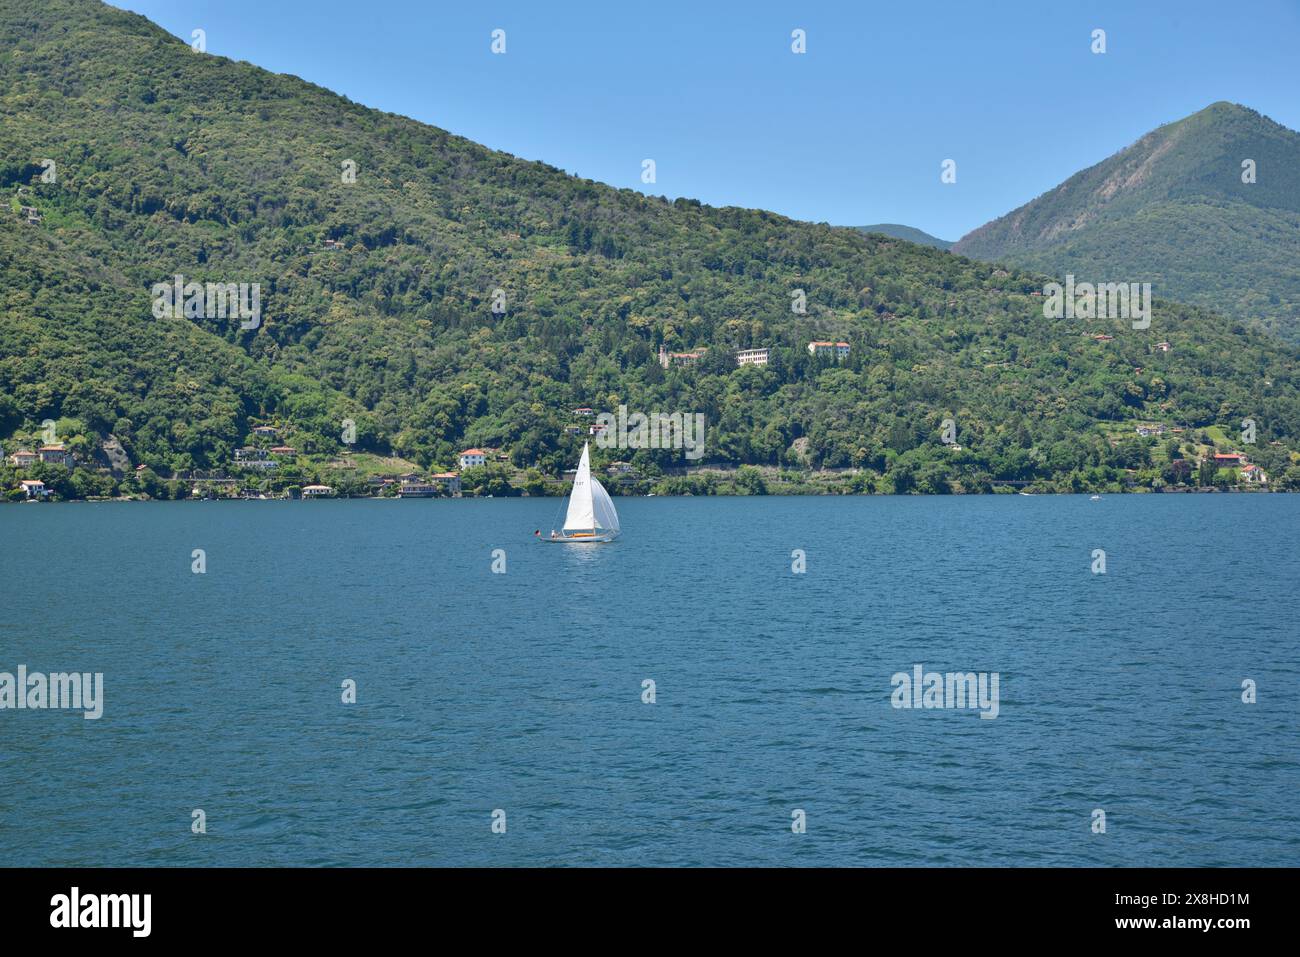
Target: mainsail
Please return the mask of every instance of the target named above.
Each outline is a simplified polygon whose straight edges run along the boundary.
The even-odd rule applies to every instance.
[[[593,481],[590,474],[589,449],[585,443],[574,481],[563,529],[567,531],[590,531],[596,528],[592,487]],[[607,502],[608,496],[601,487],[601,493]]]

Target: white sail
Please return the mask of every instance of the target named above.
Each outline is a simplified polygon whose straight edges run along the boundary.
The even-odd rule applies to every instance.
[[[591,479],[595,520],[598,528],[617,533],[620,529],[617,513],[610,496],[598,479]]]
[[[590,473],[589,446],[585,443],[573,485],[563,528],[567,531],[590,531],[596,528],[593,503],[592,481]]]

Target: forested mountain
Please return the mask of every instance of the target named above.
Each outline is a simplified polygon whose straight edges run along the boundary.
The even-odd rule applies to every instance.
[[[1232,318],[1261,321],[1294,340],[1300,338],[1300,135],[1241,105],[1219,102],[1180,121],[1161,126],[1121,152],[1080,173],[1027,204],[961,238],[952,249],[958,254],[1092,280],[1152,282],[1157,294],[1203,306]]]
[[[582,439],[566,432],[576,406],[706,414],[706,462],[865,468],[861,489],[937,491],[987,489],[993,479],[1049,479],[1077,488],[1113,483],[1125,468],[1158,470],[1171,453],[1134,434],[1132,422],[1152,419],[1191,430],[1259,422],[1258,460],[1280,474],[1300,429],[1295,350],[1209,312],[1160,300],[1148,331],[1119,320],[1045,320],[1042,279],[883,236],[793,221],[770,213],[643,196],[487,149],[431,126],[361,106],[302,80],[198,52],[143,18],[88,0],[0,3],[0,324],[0,439],[6,453],[32,441],[47,418],[84,451],[112,433],[130,458],[159,474],[227,466],[255,422],[277,422],[284,440],[310,456],[336,454],[343,419],[357,421],[357,448],[446,469],[466,445],[502,447],[518,466],[571,467]],[[260,325],[242,330],[238,318],[155,317],[153,287],[178,275],[195,282],[260,284]],[[845,339],[853,349],[846,363],[808,356],[809,339]],[[706,351],[696,365],[660,368],[658,349]],[[681,465],[681,452],[616,452],[638,464]],[[736,368],[734,349],[770,346],[771,364]],[[958,449],[939,441],[943,419],[954,418]],[[84,476],[74,493],[105,489]]]
[[[856,227],[855,228],[864,233],[877,233],[919,244],[945,250],[950,249],[954,243],[933,236],[917,228],[905,225],[887,223]]]

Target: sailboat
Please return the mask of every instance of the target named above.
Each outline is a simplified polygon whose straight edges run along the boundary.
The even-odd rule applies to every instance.
[[[550,537],[541,540],[553,542],[584,543],[600,543],[613,541],[620,533],[619,520],[610,496],[600,482],[590,474],[589,444],[585,443],[574,481],[563,526],[559,532],[552,530]]]

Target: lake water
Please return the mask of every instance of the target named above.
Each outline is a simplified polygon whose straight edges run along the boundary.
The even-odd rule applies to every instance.
[[[625,538],[609,546],[556,546],[530,540],[555,524],[557,499],[83,504],[0,507],[0,670],[103,672],[104,716],[94,721],[68,710],[0,710],[0,865],[1293,865],[1300,861],[1300,550],[1300,495],[1149,495],[1113,497],[619,498]],[[999,673],[999,711],[893,708],[891,675],[924,670]],[[207,834],[190,833],[193,810],[205,811]],[[341,702],[343,680],[356,680],[357,703]],[[1092,574],[1094,548],[1106,551],[1106,574]],[[206,552],[206,574],[191,572],[193,549]],[[493,549],[505,549],[506,573],[492,573]],[[792,550],[805,550],[806,573],[792,573]],[[1256,682],[1258,702],[1242,703],[1245,678]],[[1105,810],[1106,833],[1093,833],[1093,809]],[[506,833],[492,833],[493,810],[505,811]],[[806,812],[806,834],[791,831],[795,809]],[[644,680],[655,681],[655,704],[642,703]]]

